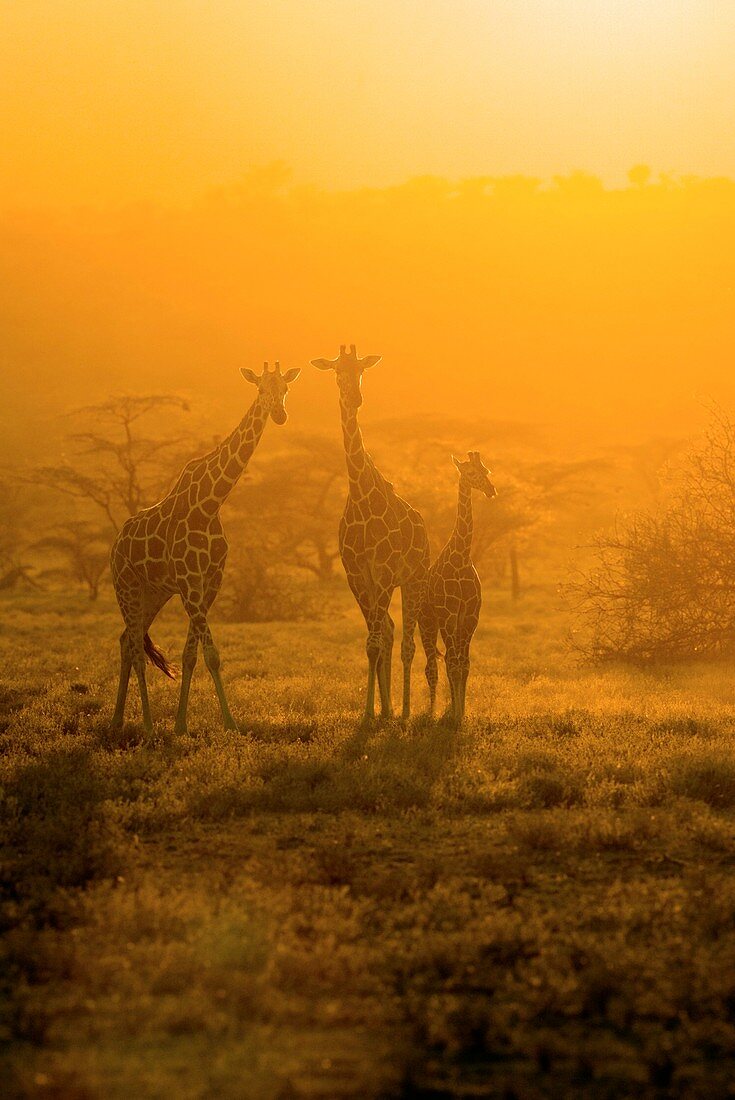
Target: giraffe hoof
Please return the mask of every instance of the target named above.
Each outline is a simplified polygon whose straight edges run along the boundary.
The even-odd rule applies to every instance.
[[[176,722],[174,728],[174,733],[177,735],[184,735],[188,733],[188,728],[186,723]]]
[[[232,718],[224,720],[224,729],[230,731],[239,731],[239,726],[237,722]]]

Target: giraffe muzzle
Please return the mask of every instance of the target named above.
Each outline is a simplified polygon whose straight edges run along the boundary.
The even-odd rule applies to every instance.
[[[285,423],[287,419],[286,409],[281,406],[274,408],[271,412],[271,417],[275,423],[281,425]]]

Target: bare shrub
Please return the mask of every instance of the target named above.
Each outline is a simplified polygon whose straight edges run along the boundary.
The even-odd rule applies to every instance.
[[[32,549],[46,551],[61,559],[63,566],[57,571],[63,576],[69,576],[77,583],[86,588],[90,601],[94,602],[98,597],[101,580],[109,565],[109,539],[106,533],[94,524],[78,521],[71,521],[57,526],[53,533],[35,542]],[[44,572],[45,577],[55,574],[53,569]]]
[[[222,590],[217,605],[221,616],[228,622],[261,622],[302,620],[315,617],[318,603],[315,587],[292,573],[274,567],[271,554],[267,548],[257,545],[240,544],[234,547],[230,554]]]
[[[181,461],[185,435],[171,433],[172,414],[188,413],[188,402],[173,394],[113,396],[100,404],[75,410],[71,415],[79,427],[67,436],[66,445],[71,454],[56,464],[35,467],[22,479],[28,483],[49,488],[79,503],[81,507],[102,515],[113,531],[117,531],[125,519],[151,503],[163,492]],[[158,426],[152,435],[139,422],[149,422],[153,418]]]
[[[718,411],[701,445],[691,452],[671,478],[670,492],[656,510],[638,512],[599,536],[593,548],[593,564],[567,590],[577,610],[579,629],[574,641],[584,655],[598,661],[622,659],[640,663],[718,655],[735,647],[735,423]]]

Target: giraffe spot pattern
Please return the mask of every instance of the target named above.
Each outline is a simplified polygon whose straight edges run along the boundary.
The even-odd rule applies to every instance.
[[[427,585],[427,603],[435,629],[439,629],[446,648],[446,665],[452,691],[453,707],[458,706],[457,714],[461,718],[464,707],[464,692],[470,665],[469,655],[472,638],[478,624],[482,598],[480,581],[471,560],[472,520],[471,489],[460,477],[457,519],[450,539],[429,569]]]
[[[187,643],[184,662],[190,669],[197,645],[201,640],[213,678],[220,664],[205,617],[220,588],[228,546],[217,514],[221,504],[246,465],[265,427],[271,399],[264,405],[260,387],[258,397],[233,433],[205,457],[192,460],[183,467],[170,492],[157,504],[126,521],[111,549],[111,568],[116,594],[126,627],[121,644],[121,686],[114,721],[122,721],[127,681],[124,670],[126,649],[133,662],[143,662],[143,636],[166,601],[178,591],[195,628],[194,645]],[[143,667],[136,663],[145,717],[148,705]]]
[[[340,524],[338,542],[340,555],[350,587],[365,618],[368,629],[368,655],[372,661],[393,634],[388,608],[395,588],[402,587],[403,627],[402,656],[404,663],[404,712],[408,704],[406,686],[410,681],[410,669],[415,649],[413,635],[419,611],[423,606],[429,558],[428,538],[422,517],[396,494],[392,486],[378,471],[363,445],[355,411],[345,397],[346,388],[340,386],[340,402],[349,487],[348,497]],[[344,353],[348,360],[353,353]]]

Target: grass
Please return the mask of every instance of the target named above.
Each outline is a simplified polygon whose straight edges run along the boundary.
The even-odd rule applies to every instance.
[[[0,705],[0,898],[3,1095],[78,1100],[125,1097],[514,1097],[726,1096],[735,1074],[735,681],[725,664],[642,671],[578,668],[562,647],[565,625],[547,593],[532,592],[518,609],[491,597],[475,643],[468,722],[460,732],[422,717],[365,730],[359,722],[363,674],[363,630],[351,603],[338,588],[332,618],[313,623],[215,627],[239,732],[221,730],[212,688],[200,663],[192,694],[189,735],[173,736],[176,687],[150,674],[156,730],[147,736],[135,710],[121,734],[108,730],[115,688],[118,622],[111,603],[91,610],[59,597],[26,596],[2,603]],[[185,633],[181,615],[167,611],[154,635],[166,652],[178,653]],[[416,661],[417,702],[424,701],[420,661]]]

